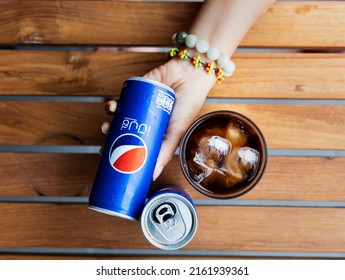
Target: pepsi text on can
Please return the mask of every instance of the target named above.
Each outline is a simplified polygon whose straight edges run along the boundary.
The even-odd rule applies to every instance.
[[[151,182],[156,162],[174,104],[175,97],[172,89],[166,85],[141,77],[132,77],[124,82],[115,115],[110,127],[108,135],[89,199],[89,208],[108,214],[134,220],[139,220]]]

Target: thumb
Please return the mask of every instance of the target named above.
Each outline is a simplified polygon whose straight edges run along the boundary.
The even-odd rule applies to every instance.
[[[150,79],[157,82],[162,82],[163,84],[163,79],[161,73],[160,68],[163,68],[161,65],[158,69],[156,68],[145,74],[143,77]]]
[[[181,76],[181,69],[178,67],[173,67],[176,63],[172,60],[171,59],[168,63],[161,65],[158,67],[145,74],[143,77],[162,83],[170,87],[172,87]]]

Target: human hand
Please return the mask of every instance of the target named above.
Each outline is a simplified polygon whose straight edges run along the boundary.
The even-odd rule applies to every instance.
[[[175,103],[157,161],[153,176],[153,181],[160,175],[163,169],[172,158],[182,136],[187,129],[196,117],[202,106],[208,93],[216,81],[215,74],[208,74],[201,68],[194,68],[191,63],[175,58],[147,73],[144,77],[165,84],[173,89],[176,97]],[[117,104],[115,100],[106,102],[105,108],[108,114],[114,114]],[[107,134],[109,127],[109,123],[105,122],[102,126],[102,131]]]

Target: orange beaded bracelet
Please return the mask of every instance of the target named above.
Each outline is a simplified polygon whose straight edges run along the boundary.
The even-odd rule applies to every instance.
[[[218,67],[222,69],[224,77],[228,77],[232,75],[235,71],[236,67],[233,61],[231,61],[229,56],[223,53],[216,47],[209,45],[208,41],[204,39],[200,39],[193,34],[188,34],[184,31],[176,32],[172,37],[172,42],[179,47],[185,47],[191,49],[195,48],[198,53],[203,54],[210,60]]]
[[[175,57],[177,57],[183,60],[190,60],[193,65],[195,68],[202,67],[203,67],[208,74],[215,73],[217,81],[218,85],[219,84],[224,80],[224,76],[222,68],[216,67],[215,67],[213,63],[209,62],[203,62],[200,57],[201,56],[190,56],[188,50],[184,49],[181,50],[177,48],[172,48],[167,54],[168,58],[171,59]]]

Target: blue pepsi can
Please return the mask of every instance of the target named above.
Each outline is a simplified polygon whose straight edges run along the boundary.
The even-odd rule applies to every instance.
[[[117,108],[109,130],[108,136],[89,198],[89,208],[108,214],[138,221],[142,212],[152,179],[156,162],[174,104],[175,96],[172,89],[164,84],[140,77],[132,77],[124,82]]]

